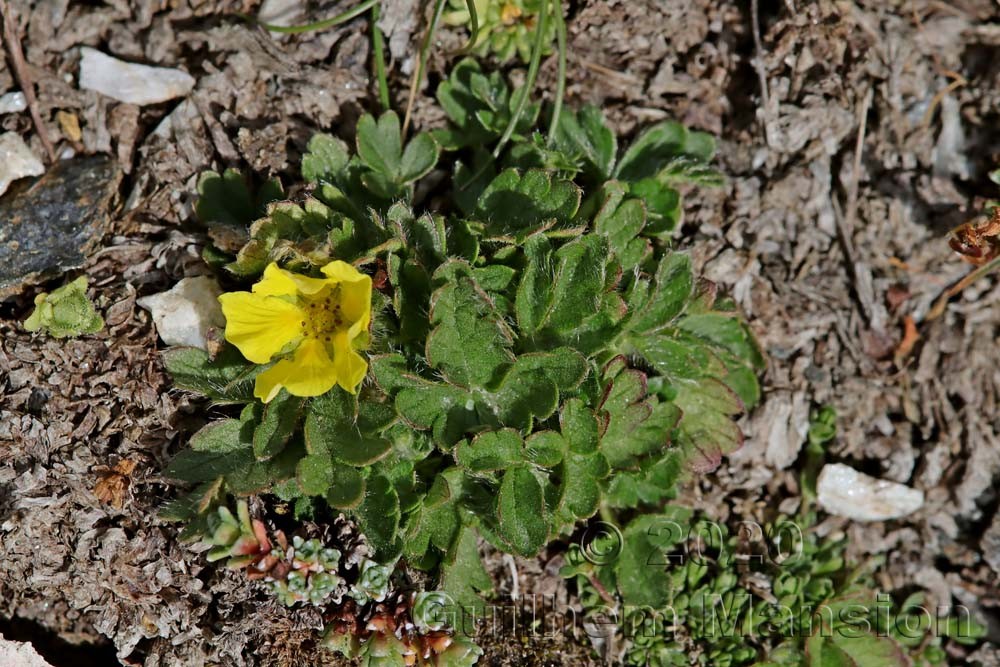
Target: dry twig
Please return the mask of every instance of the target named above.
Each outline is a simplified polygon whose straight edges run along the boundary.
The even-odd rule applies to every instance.
[[[54,147],[49,139],[39,111],[37,99],[34,92],[34,86],[26,64],[18,35],[16,22],[6,0],[0,0],[0,12],[3,16],[3,26],[4,38],[10,58],[12,69],[25,97],[28,106],[37,132],[51,163],[55,163],[58,159]]]

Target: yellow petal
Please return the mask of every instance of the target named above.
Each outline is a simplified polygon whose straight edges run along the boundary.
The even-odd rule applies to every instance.
[[[222,294],[219,298],[226,321],[225,338],[238,348],[249,361],[260,364],[267,363],[272,357],[301,336],[301,323],[304,319],[302,311],[295,305],[278,297],[240,292]]]
[[[334,351],[334,358],[333,362],[336,368],[337,381],[340,386],[351,394],[356,393],[357,388],[362,381],[367,371],[367,363],[363,357],[354,350],[346,333],[342,333],[336,336],[333,343]]]
[[[322,267],[321,270],[327,277],[337,282],[355,282],[367,277],[350,264],[339,260],[335,260]]]
[[[318,396],[327,392],[338,382],[338,373],[336,365],[330,358],[322,342],[318,340],[309,338],[304,340],[297,348],[292,358],[282,360],[256,377],[255,396],[266,403],[274,398],[283,387],[292,395],[304,397]]]
[[[353,324],[349,329],[349,339],[353,339],[369,327],[371,312],[371,300],[372,282],[370,276],[359,272],[354,266],[339,260],[335,260],[322,267],[321,271],[333,281],[341,284],[340,299],[341,311],[346,319]]]
[[[362,332],[368,330],[371,314],[371,301],[372,283],[370,277],[365,275],[362,280],[350,283],[341,283],[341,310],[348,322],[352,322],[349,331],[349,335],[352,339]]]
[[[330,284],[330,280],[319,278],[313,278],[282,269],[275,263],[271,263],[266,268],[260,281],[253,285],[252,290],[256,294],[275,296],[294,296],[298,294],[312,295],[319,292]]]

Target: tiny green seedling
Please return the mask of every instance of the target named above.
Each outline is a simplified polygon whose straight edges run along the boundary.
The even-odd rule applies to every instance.
[[[50,293],[41,293],[35,299],[35,310],[24,322],[24,328],[31,332],[41,331],[56,338],[75,337],[99,332],[104,327],[104,321],[88,298],[86,293],[88,282],[86,276],[82,276]]]

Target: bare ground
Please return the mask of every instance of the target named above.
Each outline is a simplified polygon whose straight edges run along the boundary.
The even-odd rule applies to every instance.
[[[683,498],[716,518],[762,518],[769,508],[794,509],[798,493],[793,470],[812,406],[833,404],[840,415],[834,455],[873,474],[922,488],[928,500],[922,510],[902,521],[864,525],[828,518],[824,532],[848,531],[855,557],[883,553],[882,584],[888,590],[925,589],[936,603],[963,603],[988,615],[993,642],[1000,641],[1000,502],[996,490],[1000,472],[1000,287],[995,279],[980,280],[935,314],[934,301],[969,269],[947,248],[946,234],[1000,192],[985,175],[999,163],[1000,9],[988,0],[884,2],[761,1],[756,31],[750,2],[590,1],[570,3],[569,103],[599,103],[624,133],[668,116],[720,136],[719,165],[730,178],[726,188],[690,195],[680,245],[691,248],[706,274],[729,289],[751,321],[770,357],[763,404],[745,423],[748,443],[719,470],[687,487]],[[156,474],[197,423],[199,406],[170,390],[157,356],[155,331],[134,299],[204,270],[197,255],[205,238],[190,218],[196,173],[210,166],[237,166],[288,177],[312,131],[322,128],[348,135],[360,111],[374,107],[364,22],[308,36],[273,39],[234,20],[233,12],[256,10],[256,1],[139,1],[96,4],[54,1],[17,4],[24,45],[49,131],[61,149],[116,155],[126,169],[115,228],[84,268],[109,327],[99,335],[65,343],[26,334],[19,327],[40,284],[0,304],[0,619],[0,633],[36,637],[54,664],[112,664],[179,665],[302,664],[315,640],[319,616],[274,606],[260,590],[207,564],[153,514],[172,492]],[[92,45],[125,59],[185,68],[199,80],[189,100],[139,109],[76,89],[78,45]],[[490,642],[484,664],[587,664],[586,642]],[[395,99],[402,100],[412,55],[411,1],[390,2]],[[520,590],[567,595],[548,558],[514,564]],[[122,460],[137,464],[123,481],[120,509],[94,492]],[[2,129],[20,131],[43,154],[27,113],[0,117]],[[514,582],[510,563],[493,557],[498,590],[509,593]],[[79,139],[56,120],[57,110],[76,116],[83,131]],[[920,335],[911,349],[901,345],[908,316]],[[985,665],[1000,663],[994,644],[974,656]],[[424,102],[416,119],[426,125],[440,120]],[[0,92],[14,88],[9,70],[0,70]],[[543,68],[543,89],[551,90],[554,62]],[[460,40],[444,34],[439,54]]]

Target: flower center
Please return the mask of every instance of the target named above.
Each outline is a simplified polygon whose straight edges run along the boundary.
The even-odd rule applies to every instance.
[[[305,319],[301,323],[302,332],[304,336],[329,342],[337,332],[347,328],[349,324],[342,313],[340,301],[340,284],[324,291],[304,301]]]

